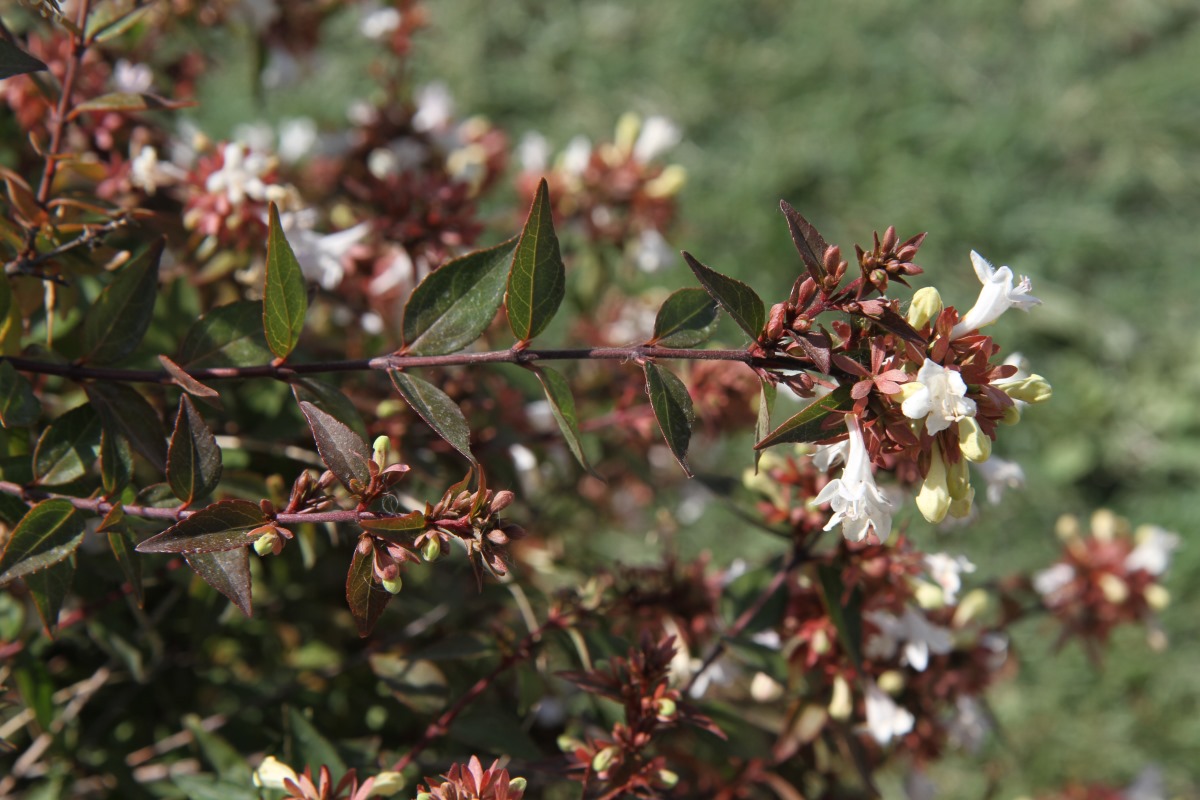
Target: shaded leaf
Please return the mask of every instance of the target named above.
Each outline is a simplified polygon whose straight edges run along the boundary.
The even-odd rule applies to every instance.
[[[0,319],[4,319],[8,317],[12,303],[13,298],[11,284],[6,274],[0,280]],[[13,245],[20,246],[20,240]]]
[[[236,549],[216,552],[185,553],[184,557],[190,568],[210,586],[225,596],[248,617],[252,615],[251,578],[249,567],[249,546]]]
[[[140,553],[175,553],[192,554],[230,551],[253,544],[248,534],[269,520],[257,503],[244,500],[223,500],[205,507],[165,530],[141,542],[135,549]]]
[[[375,582],[373,569],[374,555],[373,538],[364,532],[359,538],[347,575],[346,598],[360,636],[364,638],[370,634],[383,611],[393,596]]]
[[[133,454],[128,442],[124,437],[102,430],[100,441],[100,456],[101,478],[105,496],[110,497],[116,496],[132,481],[133,471]]]
[[[118,503],[105,515],[98,531],[106,533],[110,547],[126,580],[130,585],[139,608],[144,606],[144,596],[141,569],[141,562],[134,554],[134,541],[130,527],[122,506]]]
[[[391,541],[407,544],[411,543],[411,539],[404,541],[388,536],[389,533],[424,530],[426,523],[426,519],[422,511],[414,511],[403,515],[376,519],[360,519],[359,523],[364,529]]]
[[[889,308],[884,308],[880,315],[869,315],[869,317],[882,327],[923,350],[929,344],[901,315]]]
[[[300,408],[310,425],[319,454],[327,467],[351,493],[358,495],[363,493],[369,485],[371,478],[368,464],[373,456],[364,440],[346,425],[308,401],[300,402]]]
[[[70,557],[78,547],[84,535],[83,517],[67,499],[56,498],[40,502],[29,511],[10,534],[0,557],[0,585],[50,567]]]
[[[194,101],[183,101],[173,100],[149,93],[111,92],[76,105],[69,117],[73,119],[84,113],[101,112],[127,112],[153,110],[173,110],[197,106]]]
[[[699,262],[685,251],[683,255],[686,262],[710,296],[725,309],[739,326],[755,340],[759,339],[766,322],[766,311],[762,300],[752,288],[740,281],[717,272]]]
[[[780,200],[780,207],[787,221],[793,242],[810,274],[819,286],[824,276],[824,255],[829,246],[817,230],[786,201]]]
[[[288,707],[288,726],[291,736],[294,751],[298,757],[297,766],[301,772],[306,767],[310,768],[315,776],[322,766],[327,766],[334,777],[342,775],[347,771],[347,767],[334,744],[324,737],[314,725],[294,707]]]
[[[647,360],[644,365],[647,389],[654,415],[672,453],[686,474],[691,477],[692,473],[686,462],[686,455],[691,436],[694,414],[691,399],[683,382],[670,371]]]
[[[160,472],[164,472],[166,465],[166,435],[158,413],[143,396],[128,384],[114,383],[87,383],[84,388],[105,429],[125,437],[136,452],[142,455]]]
[[[166,476],[167,480],[176,496],[186,505],[206,496],[216,488],[222,472],[222,456],[215,437],[187,395],[180,396],[179,409],[168,452]]]
[[[586,458],[583,449],[574,400],[569,384],[561,374],[547,367],[537,367],[531,369],[538,378],[546,394],[552,414],[560,430],[569,449],[579,463],[589,474],[596,475]]]
[[[272,356],[263,335],[263,303],[256,301],[241,301],[215,308],[200,318],[187,333],[178,353],[178,362],[192,368],[259,365],[268,362]]]
[[[25,583],[32,596],[39,616],[47,633],[52,634],[56,626],[61,608],[72,583],[76,569],[74,554],[70,553],[67,558],[46,568],[25,576]]]
[[[237,750],[223,738],[212,732],[205,730],[202,720],[193,713],[184,716],[184,724],[204,757],[222,780],[231,782],[225,785],[237,785],[245,787],[252,785],[252,770]]]
[[[259,800],[263,796],[259,791],[249,788],[252,784],[248,777],[244,783],[221,780],[205,774],[177,774],[170,777],[171,782],[190,800]]]
[[[822,426],[829,414],[838,409],[849,407],[851,386],[843,386],[816,400],[794,415],[757,443],[754,448],[758,450],[784,443],[802,443],[820,440],[832,434]]]
[[[755,437],[756,441],[761,441],[770,432],[770,422],[778,392],[777,386],[764,378],[761,382],[761,388],[758,413],[756,422]],[[758,464],[762,452],[756,449],[754,457],[755,474],[757,474]]]
[[[856,667],[861,671],[862,619],[862,590],[856,586],[847,596],[841,575],[841,568],[834,564],[820,564],[817,568],[823,599],[830,617],[839,633],[839,640]]]
[[[709,339],[717,327],[718,305],[705,289],[685,288],[672,293],[659,309],[655,321],[653,338],[647,344],[678,348],[693,347]]]
[[[830,372],[832,356],[831,349],[832,342],[828,333],[823,330],[811,330],[797,335],[796,339],[805,354],[818,370],[826,374]]]
[[[292,379],[291,386],[296,402],[308,402],[330,415],[350,428],[361,437],[366,438],[367,432],[361,415],[350,399],[335,386],[311,375]]]
[[[159,355],[158,360],[175,384],[191,395],[205,400],[218,409],[223,407],[218,392],[194,378],[166,355]]]
[[[405,306],[402,331],[406,352],[416,355],[438,355],[458,351],[477,339],[492,321],[503,300],[508,269],[517,241],[516,237],[491,248],[471,253],[451,261],[428,275],[414,290]]]
[[[166,239],[160,238],[145,253],[118,269],[112,281],[87,310],[82,323],[82,361],[103,364],[119,361],[134,352],[150,326],[158,289],[158,270]]]
[[[389,374],[394,385],[408,404],[433,430],[473,464],[478,463],[470,450],[470,431],[461,410],[450,397],[435,386],[410,374],[390,369]]]
[[[545,328],[556,312],[565,294],[565,270],[553,224],[552,212],[547,183],[544,177],[539,184],[524,227],[515,251],[507,284],[506,309],[510,326],[515,336],[523,342],[535,337]]]
[[[279,359],[284,359],[292,352],[299,340],[307,310],[307,293],[302,270],[282,229],[275,203],[269,205],[268,235],[263,307],[263,328],[268,347]]]
[[[435,714],[444,708],[450,697],[448,681],[442,670],[429,660],[411,660],[389,652],[378,652],[369,655],[369,663],[373,672],[387,687],[398,701],[416,713],[427,716]]]
[[[17,371],[9,361],[0,362],[0,425],[6,428],[30,426],[39,419],[41,411],[41,405],[27,379]]]
[[[35,482],[44,485],[59,485],[72,482],[84,476],[91,468],[96,459],[101,435],[101,422],[91,405],[83,405],[69,411],[53,421],[42,433],[34,450],[33,465]]]
[[[0,38],[0,80],[23,74],[46,70],[47,66],[43,62],[23,51],[5,39]]]

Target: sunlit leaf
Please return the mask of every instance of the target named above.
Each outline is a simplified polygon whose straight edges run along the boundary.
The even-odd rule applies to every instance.
[[[101,421],[89,404],[70,410],[55,420],[42,432],[35,449],[33,459],[34,478],[37,483],[50,486],[65,484],[77,480],[87,474],[96,459],[101,435]]]
[[[176,496],[186,505],[206,496],[216,488],[222,474],[222,456],[215,437],[187,395],[183,394],[180,398],[179,409],[168,452],[166,476],[167,480]]]
[[[158,413],[141,394],[127,384],[111,382],[85,384],[85,390],[105,429],[126,437],[133,449],[144,457],[160,472],[164,472],[166,465],[166,434]]]
[[[822,427],[827,417],[836,410],[851,406],[851,386],[843,386],[816,400],[786,421],[756,444],[754,449],[758,450],[784,443],[802,443],[816,441],[833,435],[828,428]]]
[[[763,302],[754,290],[745,283],[717,272],[698,261],[688,253],[683,252],[684,259],[702,285],[712,298],[724,308],[741,328],[756,341],[761,334],[766,322],[766,310]]]
[[[269,520],[257,503],[236,499],[216,502],[192,514],[164,531],[141,542],[136,549],[143,553],[179,553],[188,554],[222,552],[253,544],[248,534]]]
[[[389,374],[393,383],[404,399],[433,430],[473,464],[478,463],[470,450],[470,431],[461,410],[450,397],[435,386],[410,374],[392,370]]]
[[[589,473],[595,475],[594,471],[588,462],[584,453],[576,412],[575,402],[568,382],[556,371],[546,367],[538,367],[533,369],[544,389],[553,416],[569,449],[581,466]]]
[[[37,421],[41,413],[41,405],[27,379],[17,371],[9,361],[0,362],[0,424],[5,428],[26,427]]]
[[[149,93],[121,92],[111,92],[76,105],[69,116],[73,119],[85,113],[106,112],[128,112],[154,110],[174,110],[196,106],[195,101],[181,101],[173,100]]]
[[[565,268],[561,257],[558,240],[554,231],[551,205],[546,179],[541,180],[514,255],[507,284],[506,305],[508,319],[514,335],[523,342],[537,336],[552,319],[565,294]]]
[[[29,511],[9,536],[0,557],[0,585],[50,567],[66,559],[74,553],[82,540],[84,533],[83,517],[68,500],[56,498],[40,502]]]
[[[271,352],[266,345],[263,330],[263,304],[257,301],[241,301],[212,309],[192,325],[180,348],[177,362],[192,368],[204,368],[234,366],[242,367],[263,364],[271,360]]]
[[[694,414],[691,399],[683,382],[668,370],[648,361],[644,365],[648,394],[655,417],[671,452],[689,477],[692,473],[686,462],[686,455],[691,436]]]
[[[269,207],[268,235],[263,307],[263,329],[269,349],[279,358],[284,359],[292,352],[299,340],[307,311],[307,294],[302,270],[282,229],[276,205],[272,203]]]
[[[659,309],[655,320],[653,337],[648,344],[679,348],[693,347],[706,341],[716,329],[718,318],[718,305],[705,289],[695,288],[683,288],[672,293]]]
[[[152,321],[155,301],[158,291],[158,271],[166,240],[160,238],[145,253],[118,269],[111,282],[87,310],[82,323],[82,361],[98,364],[106,364],[118,361],[132,354],[142,340]]]
[[[192,396],[200,398],[217,408],[222,408],[221,400],[217,391],[197,380],[167,356],[159,354],[158,359],[166,372],[171,376],[174,383]]]
[[[35,606],[46,631],[52,634],[56,627],[60,611],[72,583],[77,568],[73,552],[68,557],[50,566],[25,576],[25,583],[33,598]]]
[[[373,456],[364,440],[343,423],[305,400],[299,405],[310,426],[320,455],[327,468],[354,494],[360,494],[370,485],[370,469],[368,464]]]
[[[249,547],[242,547],[237,549],[213,552],[185,553],[184,557],[190,568],[210,586],[225,596],[248,617],[252,615],[251,578],[249,567]]]

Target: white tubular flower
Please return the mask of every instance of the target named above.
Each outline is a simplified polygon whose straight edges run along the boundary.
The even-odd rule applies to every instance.
[[[546,169],[549,161],[550,149],[546,137],[535,131],[530,131],[523,136],[516,150],[518,162],[524,172],[543,173]]]
[[[840,522],[843,534],[848,540],[861,541],[866,537],[869,528],[873,528],[876,536],[883,542],[890,535],[892,504],[876,484],[873,477],[869,455],[856,416],[847,416],[846,420],[849,431],[848,450],[845,467],[841,477],[828,483],[813,501],[817,504],[830,503],[834,513],[823,530],[830,530]]]
[[[444,131],[450,125],[454,111],[454,104],[452,96],[446,85],[441,83],[431,83],[416,92],[416,110],[411,123],[414,130],[422,132]]]
[[[260,154],[247,151],[246,147],[240,143],[233,142],[223,145],[223,167],[208,176],[205,186],[206,191],[213,194],[225,193],[231,205],[238,206],[247,198],[260,201],[267,198],[267,187],[260,177],[268,171],[267,160]]]
[[[256,786],[272,789],[285,790],[284,780],[298,781],[297,773],[287,765],[272,756],[267,756],[253,772],[253,781]]]
[[[987,485],[987,497],[990,504],[999,504],[1002,499],[1004,490],[1008,488],[1016,489],[1023,488],[1025,484],[1025,476],[1023,470],[1019,464],[993,456],[986,461],[978,462],[974,464]]]
[[[377,41],[384,39],[400,27],[402,20],[401,12],[397,9],[390,7],[381,8],[372,3],[362,10],[359,22],[359,33],[369,39]]]
[[[873,738],[881,745],[886,745],[891,739],[905,734],[911,731],[915,723],[915,718],[912,713],[898,705],[872,681],[866,683],[866,726]]]
[[[904,642],[903,661],[920,673],[926,669],[930,654],[947,654],[953,649],[953,638],[948,630],[932,624],[923,614],[911,607],[907,607],[902,617],[898,618],[886,612],[865,612],[864,617],[879,628],[880,632],[869,640],[864,647],[864,654],[873,658],[889,658],[894,655],[899,643]]]
[[[977,567],[964,556],[955,556],[945,553],[935,553],[924,556],[925,564],[930,578],[942,589],[944,604],[951,605],[957,602],[957,595],[962,586],[961,575],[965,573],[973,573]]]
[[[975,401],[966,397],[967,387],[959,372],[944,367],[927,358],[917,374],[915,381],[905,384],[916,388],[908,389],[900,407],[907,418],[916,420],[925,419],[927,433],[934,435],[950,427],[951,423],[966,417],[973,417],[977,411]]]
[[[1065,563],[1057,563],[1051,567],[1036,574],[1033,579],[1033,585],[1036,591],[1044,598],[1056,593],[1068,585],[1075,579],[1076,573],[1072,565]]]
[[[822,472],[828,472],[834,466],[845,461],[849,448],[849,440],[827,445],[818,445],[812,457],[813,465]]]
[[[667,118],[663,116],[651,116],[644,121],[639,134],[633,146],[632,154],[634,159],[641,163],[646,163],[669,150],[679,143],[682,139],[680,128]]]
[[[1167,568],[1173,551],[1180,546],[1180,537],[1158,526],[1144,525],[1139,528],[1136,535],[1139,543],[1126,558],[1124,564],[1128,571],[1143,570],[1155,576],[1163,574]]]
[[[634,251],[634,260],[639,270],[648,273],[654,273],[674,262],[676,256],[675,252],[659,231],[651,227],[640,232]]]
[[[145,64],[131,62],[125,59],[120,59],[114,64],[112,77],[114,89],[118,92],[136,94],[147,92],[152,88],[153,80],[153,73],[150,67]]]
[[[150,195],[154,195],[159,187],[173,185],[187,178],[187,172],[169,161],[160,161],[155,147],[143,146],[132,160],[130,167],[130,181],[132,185],[143,190]]]
[[[995,322],[1010,306],[1026,311],[1042,302],[1031,294],[1031,280],[1024,275],[1014,287],[1014,277],[1010,267],[1004,266],[997,269],[972,249],[971,258],[974,269],[983,287],[975,304],[951,331],[951,340]]]
[[[344,259],[349,250],[369,232],[370,224],[366,222],[333,234],[320,234],[310,230],[299,230],[288,238],[306,279],[316,281],[326,290],[332,290],[340,284],[344,276]]]

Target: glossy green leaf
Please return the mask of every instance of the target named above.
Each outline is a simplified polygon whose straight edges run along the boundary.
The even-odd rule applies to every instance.
[[[420,531],[425,529],[426,519],[422,511],[414,511],[406,514],[377,519],[360,519],[359,524],[366,530],[391,540],[387,534],[402,532]],[[411,543],[411,537],[402,543]]]
[[[685,251],[683,255],[686,262],[710,296],[725,309],[740,327],[756,341],[761,335],[766,322],[766,310],[763,302],[754,290],[745,283],[717,272],[699,262]]]
[[[68,411],[52,422],[42,433],[35,448],[33,466],[35,482],[48,486],[61,485],[77,480],[88,473],[96,459],[101,437],[101,422],[91,405],[84,405]]]
[[[491,248],[471,253],[451,261],[428,275],[413,292],[405,306],[402,330],[406,352],[415,355],[439,355],[458,351],[475,341],[491,323],[503,300],[508,270],[518,239],[514,238]]]
[[[177,362],[192,368],[206,368],[232,366],[250,366],[264,364],[271,360],[271,352],[267,346],[263,332],[263,303],[255,301],[242,301],[214,308],[192,325],[179,350]]]
[[[312,376],[305,376],[291,380],[291,387],[297,403],[308,402],[330,415],[351,429],[361,437],[366,438],[367,432],[361,415],[351,400],[334,385]]]
[[[461,410],[450,397],[435,386],[410,374],[392,370],[389,374],[394,385],[405,400],[433,430],[473,464],[478,463],[470,450],[470,431]]]
[[[718,308],[716,301],[702,288],[684,288],[672,293],[659,309],[654,326],[654,335],[648,344],[677,348],[693,347],[706,341],[717,328]]]
[[[102,520],[99,530],[107,535],[110,547],[126,580],[129,583],[139,608],[144,605],[144,595],[141,568],[141,560],[135,556],[135,546],[132,532],[122,506],[117,503]]]
[[[38,59],[21,50],[6,39],[0,38],[0,80],[23,74],[40,71],[47,69],[46,65]]]
[[[546,394],[552,414],[560,430],[569,449],[581,466],[591,474],[596,474],[588,462],[584,453],[576,412],[575,402],[569,384],[558,372],[546,367],[537,367],[532,369],[537,376]]]
[[[804,443],[827,438],[834,433],[822,426],[829,414],[838,409],[847,408],[851,405],[850,386],[843,386],[816,400],[786,421],[756,444],[754,449],[758,450],[784,443]]]
[[[288,727],[292,741],[293,749],[297,756],[296,767],[302,771],[306,767],[311,768],[312,774],[316,775],[322,766],[328,767],[331,773],[336,776],[342,775],[347,771],[347,767],[336,747],[331,741],[321,734],[318,728],[294,707],[288,707]]]
[[[371,478],[369,464],[372,454],[365,441],[346,425],[309,402],[300,402],[300,408],[310,425],[321,459],[351,493],[361,495],[369,485]]]
[[[60,611],[74,578],[76,565],[73,552],[68,557],[46,568],[25,576],[25,583],[33,598],[35,606],[46,631],[51,634],[56,627]]]
[[[84,533],[83,517],[68,500],[56,498],[40,502],[29,511],[9,536],[0,559],[0,585],[50,567],[66,559],[74,553],[82,540]]]
[[[122,436],[102,431],[100,441],[100,461],[102,485],[106,497],[116,497],[133,479],[133,453],[127,440]]]
[[[755,433],[755,439],[760,442],[767,436],[770,430],[770,420],[776,400],[778,391],[777,386],[764,378],[761,383],[761,389]],[[755,473],[757,474],[758,465],[761,454],[761,450],[756,450],[754,457]]]
[[[159,238],[145,253],[118,269],[111,282],[87,311],[82,322],[82,361],[97,364],[106,364],[119,361],[132,354],[142,340],[151,323],[158,290],[158,270],[166,239]]]
[[[686,462],[686,455],[691,436],[694,414],[691,399],[683,382],[668,370],[648,360],[644,365],[647,390],[656,420],[672,453],[686,474],[691,477],[692,473]]]
[[[514,335],[523,342],[533,338],[541,332],[554,316],[565,294],[565,270],[554,228],[547,183],[544,178],[540,183],[514,254],[507,284],[506,304],[507,316]]]
[[[249,547],[241,547],[233,550],[184,554],[185,560],[193,571],[210,586],[225,596],[248,617],[252,615],[251,578],[249,567]]]
[[[0,424],[5,428],[26,427],[37,421],[41,413],[41,405],[27,379],[17,371],[8,360],[0,362]]]
[[[180,396],[178,415],[168,451],[166,477],[175,494],[186,506],[208,495],[216,488],[222,474],[222,458],[215,437],[186,393]]]
[[[276,206],[272,203],[269,208],[267,255],[263,305],[263,328],[268,347],[280,359],[287,358],[299,341],[307,310],[307,294],[302,270],[282,229]]]
[[[125,437],[135,451],[142,455],[160,472],[165,472],[167,447],[165,431],[158,413],[142,395],[126,383],[92,383],[85,385],[85,392],[99,416],[104,429]]]
[[[147,539],[139,544],[135,550],[144,553],[179,553],[188,554],[222,552],[248,546],[253,542],[247,534],[269,521],[257,503],[244,500],[223,500],[207,506],[160,533]]]
[[[347,601],[360,636],[364,638],[370,634],[383,611],[393,596],[375,581],[373,567],[374,558],[372,537],[365,533],[360,536],[347,574],[346,593]]]
[[[817,568],[823,598],[827,611],[839,634],[839,640],[856,667],[861,670],[862,620],[862,591],[858,586],[847,594],[842,579],[840,566],[833,564],[821,564]]]

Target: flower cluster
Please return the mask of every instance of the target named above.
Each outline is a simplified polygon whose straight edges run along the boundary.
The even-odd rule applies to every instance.
[[[521,777],[511,778],[507,769],[500,768],[498,760],[485,771],[477,757],[472,756],[467,765],[455,764],[439,779],[427,778],[425,785],[418,787],[417,800],[521,800],[524,796],[527,781]]]

